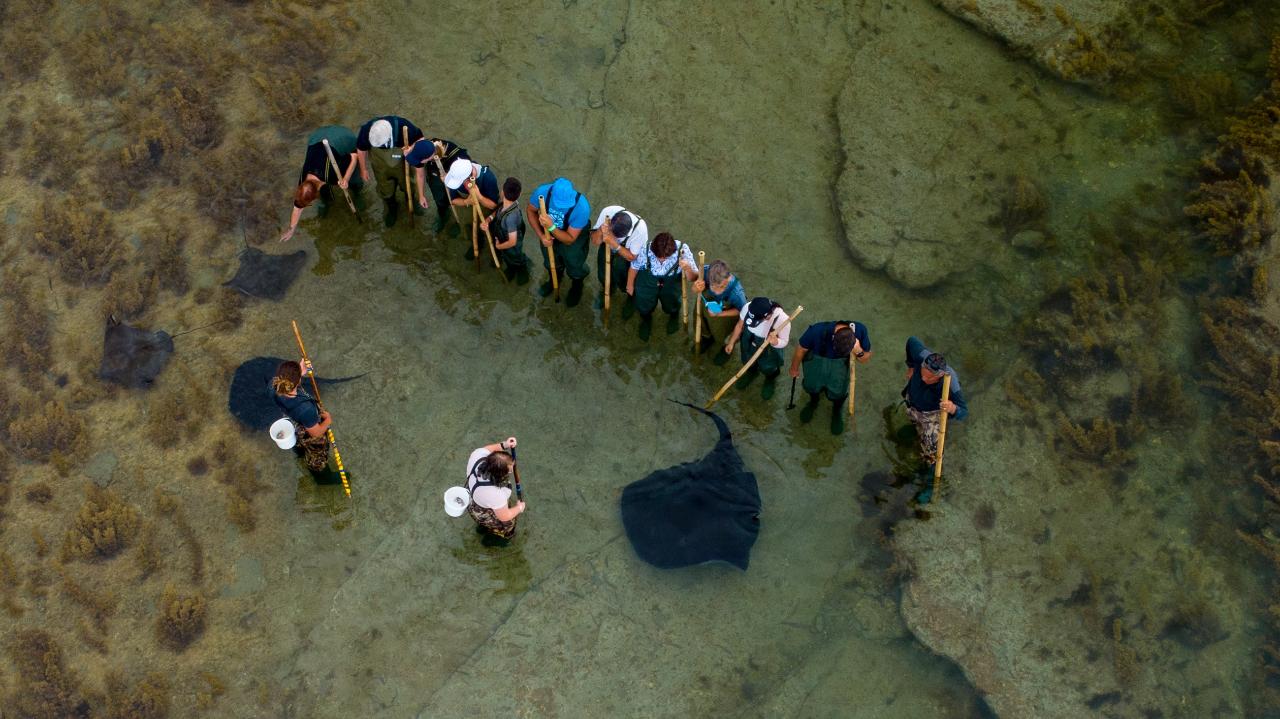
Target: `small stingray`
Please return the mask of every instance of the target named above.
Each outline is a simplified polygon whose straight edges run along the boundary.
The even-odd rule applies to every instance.
[[[715,561],[724,561],[746,571],[750,550],[758,537],[761,502],[754,474],[746,470],[732,442],[732,436],[725,422],[717,415],[692,405],[686,405],[711,417],[720,431],[720,439],[703,459],[656,471],[624,488],[621,499],[621,513],[626,534],[641,559],[660,568],[675,568]]]
[[[254,430],[266,430],[275,421],[285,415],[273,398],[270,383],[279,364],[285,360],[273,357],[256,357],[241,364],[234,372],[228,398],[228,410],[245,426]],[[320,384],[325,385],[349,381],[365,375],[334,379],[316,378]]]
[[[252,297],[263,299],[281,300],[306,263],[307,253],[303,250],[283,255],[272,255],[251,247],[247,247],[240,252],[240,266],[235,276],[224,284]]]
[[[103,354],[99,375],[103,380],[112,381],[131,388],[145,388],[150,386],[166,365],[174,350],[173,338],[163,330],[149,332],[132,327],[111,317],[108,321],[105,329]]]

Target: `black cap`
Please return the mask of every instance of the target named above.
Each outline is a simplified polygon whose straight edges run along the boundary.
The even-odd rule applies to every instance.
[[[940,374],[947,370],[947,364],[944,355],[935,352],[927,356],[923,361],[923,365],[932,372]]]
[[[775,306],[773,302],[767,297],[756,297],[749,303],[745,324],[750,327],[757,326],[771,315]]]

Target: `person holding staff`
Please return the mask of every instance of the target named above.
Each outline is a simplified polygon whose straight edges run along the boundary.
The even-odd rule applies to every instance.
[[[367,121],[360,129],[357,135],[356,148],[361,178],[366,182],[370,180],[370,165],[372,165],[377,191],[384,203],[384,225],[389,228],[395,223],[401,202],[397,200],[398,191],[403,191],[405,199],[414,197],[410,188],[405,186],[405,155],[408,148],[403,144],[405,136],[410,147],[424,136],[421,130],[405,118],[397,116],[384,116]],[[418,193],[419,206],[425,208],[425,199]]]
[[[921,459],[929,468],[929,476],[932,476],[932,466],[937,462],[938,435],[942,411],[946,412],[952,421],[961,421],[967,417],[967,405],[957,374],[947,363],[944,356],[929,349],[916,336],[908,337],[906,345],[906,384],[901,393],[906,405],[906,412],[916,429]],[[949,397],[947,401],[942,400],[942,378],[950,374]],[[919,503],[926,503],[931,499],[932,487],[928,487],[917,496]]]
[[[503,441],[483,446],[473,451],[469,457],[466,466],[467,474],[465,487],[472,497],[467,509],[477,524],[477,531],[498,540],[509,540],[514,536],[516,529],[516,519],[526,509],[523,500],[510,505],[512,490],[507,485],[514,463],[512,452],[517,444],[516,437],[509,437]]]
[[[802,335],[790,366],[790,377],[799,377],[803,366],[803,389],[811,395],[808,405],[801,410],[801,420],[806,423],[812,419],[820,399],[820,393],[825,393],[832,403],[831,430],[834,435],[843,432],[845,407],[850,387],[850,360],[855,359],[863,365],[871,359],[871,343],[866,325],[853,321],[830,321],[811,324]]]
[[[742,337],[741,360],[745,365],[775,328],[780,328],[769,347],[764,350],[753,369],[762,373],[767,378],[761,395],[766,400],[772,397],[777,379],[784,364],[784,349],[789,343],[790,324],[782,325],[789,315],[780,305],[766,297],[757,297],[739,310],[739,319],[725,345],[724,350],[727,355],[731,355],[736,344]],[[743,334],[744,327],[748,332]]]
[[[691,251],[687,244],[679,242],[667,231],[657,235],[645,250],[631,264],[628,273],[626,288],[628,294],[634,298],[636,310],[641,316],[641,337],[647,339],[651,330],[652,313],[660,301],[669,318],[667,330],[669,335],[679,330],[680,290],[681,273],[687,280],[697,276],[696,264]]]
[[[591,244],[597,246],[597,278],[605,288],[606,256],[610,270],[609,292],[624,292],[629,266],[649,244],[647,223],[637,215],[620,205],[612,205],[604,208],[597,217],[590,234]],[[604,308],[604,294],[596,303],[596,309]]]
[[[550,277],[538,290],[543,297],[550,295],[560,279],[560,274],[566,274],[573,281],[565,304],[570,307],[577,306],[583,291],[583,281],[587,276],[588,236],[581,232],[590,222],[590,206],[585,196],[578,192],[568,179],[561,177],[539,186],[532,193],[526,211],[528,222],[538,231],[544,263]],[[554,254],[556,278],[554,284],[551,277],[551,261],[548,256],[549,251]],[[540,209],[545,203],[545,213]]]
[[[490,232],[500,259],[504,265],[503,270],[509,280],[515,280],[518,285],[524,285],[529,281],[528,259],[522,248],[525,231],[524,217],[517,203],[522,190],[521,182],[516,177],[509,177],[503,182],[501,207],[489,218]]]
[[[313,131],[308,137],[304,159],[293,201],[293,208],[288,229],[282,235],[279,241],[284,242],[292,238],[304,209],[308,207],[318,198],[320,202],[319,215],[323,216],[333,200],[331,185],[336,184],[343,190],[348,189],[356,164],[356,135],[347,128],[339,126],[326,126]],[[339,169],[335,172],[324,145],[326,139]],[[358,179],[353,189],[358,190],[362,185]]]
[[[316,400],[302,387],[303,363],[296,361],[284,361],[278,367],[270,384],[273,397],[277,405],[294,424],[297,443],[293,449],[304,461],[307,467],[319,483],[331,483],[333,479],[326,470],[329,462],[329,443],[326,435],[333,421],[329,413],[320,409]]]
[[[490,167],[476,163],[468,159],[458,159],[449,168],[443,183],[448,190],[450,202],[458,211],[461,220],[464,237],[470,232],[473,213],[471,193],[474,188],[478,188],[478,199],[483,210],[488,214],[495,210],[501,201],[498,182]],[[474,249],[469,246],[464,256],[467,261],[475,259]]]
[[[714,341],[711,318],[732,318],[737,321],[747,304],[747,297],[740,281],[730,270],[729,266],[724,260],[716,260],[700,268],[698,279],[693,284],[694,291],[700,294],[702,302],[695,302],[695,310],[700,312],[700,306],[704,306],[708,320],[703,327],[702,340],[708,344]]]
[[[451,209],[447,193],[443,183],[444,176],[455,161],[461,159],[470,159],[466,149],[449,140],[441,138],[423,138],[414,143],[408,155],[409,164],[414,170],[419,206],[425,208],[429,206],[422,187],[428,187],[436,204],[438,217],[431,230],[437,233],[444,227]],[[456,217],[461,223],[461,216],[454,211]]]

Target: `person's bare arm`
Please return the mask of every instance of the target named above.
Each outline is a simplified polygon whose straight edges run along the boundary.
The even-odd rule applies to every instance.
[[[305,429],[306,433],[313,438],[324,436],[330,427],[332,422],[330,414],[326,411],[321,411],[320,416],[320,422],[312,426]]]
[[[301,216],[303,209],[294,205],[292,211],[289,228],[284,232],[280,238],[281,243],[291,239],[295,231]]]
[[[551,247],[551,241],[547,234],[544,226],[541,221],[541,214],[538,208],[530,204],[525,207],[527,221],[529,225],[533,227],[541,243],[545,247]]]
[[[354,172],[358,164],[356,155],[352,154],[349,159],[349,163],[343,175],[338,182],[339,187],[345,190],[349,187],[350,179]]]
[[[511,521],[524,511],[526,504],[522,501],[518,501],[513,507],[499,508],[493,510],[495,517],[501,521],[506,522]]]
[[[367,152],[363,150],[357,150],[357,157],[362,180],[368,182],[370,178],[367,161]]]
[[[571,228],[567,230],[557,228],[553,228],[549,230],[555,240],[563,244],[573,244],[580,234],[583,228]]]
[[[424,209],[430,208],[429,202],[425,195],[424,189],[426,185],[426,173],[424,167],[416,167],[414,171],[415,175],[418,201],[419,205]]]
[[[518,238],[518,233],[515,231],[510,231],[507,235],[507,239],[494,245],[496,250],[505,250],[513,248],[517,244]]]
[[[794,378],[799,377],[801,364],[808,350],[801,346],[798,346],[795,350],[789,372],[790,376]]]
[[[626,291],[628,295],[634,296],[635,286],[635,280],[638,275],[638,271],[632,266],[628,271],[626,287]]]
[[[725,349],[726,354],[732,354],[733,349],[740,337],[744,327],[744,321],[739,319],[734,328],[730,336],[726,342]]]

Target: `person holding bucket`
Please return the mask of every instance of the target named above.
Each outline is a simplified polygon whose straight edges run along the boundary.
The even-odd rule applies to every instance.
[[[516,519],[525,509],[525,502],[518,500],[511,505],[512,490],[508,485],[514,466],[513,452],[517,444],[516,437],[510,437],[498,443],[486,445],[473,451],[467,461],[467,473],[464,487],[451,487],[445,494],[446,511],[450,516],[459,517],[464,511],[469,512],[477,525],[477,531],[500,540],[509,540],[514,536],[516,529]]]
[[[329,444],[326,434],[332,422],[330,414],[320,409],[317,402],[302,386],[302,363],[289,360],[280,363],[271,381],[272,396],[279,408],[285,413],[287,421],[293,426],[292,439],[280,422],[272,425],[271,432],[273,438],[281,448],[294,450],[304,461],[317,480],[328,479]]]

